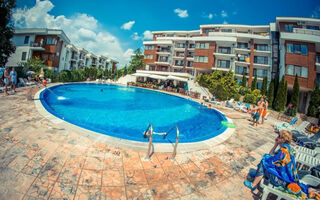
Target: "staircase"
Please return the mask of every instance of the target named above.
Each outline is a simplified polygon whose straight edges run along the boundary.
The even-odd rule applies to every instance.
[[[198,84],[199,83],[192,81],[194,80],[190,80],[189,82],[188,80],[188,86],[189,92],[195,92],[200,93],[200,99],[204,98],[202,97],[205,96],[211,98],[212,98],[213,95],[209,92],[208,88],[203,87]]]

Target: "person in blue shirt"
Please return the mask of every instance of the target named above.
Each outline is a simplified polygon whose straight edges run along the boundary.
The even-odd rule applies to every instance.
[[[295,161],[290,144],[292,139],[292,134],[288,131],[280,131],[279,136],[275,139],[275,143],[273,147],[270,151],[269,154],[265,154],[262,159],[260,163],[258,164],[258,168],[255,174],[249,175],[254,176],[253,183],[247,180],[243,183],[253,191],[257,188],[257,186],[264,176],[270,177],[272,176],[276,177],[281,180],[287,185],[291,183],[298,185],[302,191],[306,194],[308,194],[309,187],[301,183],[297,174],[297,170],[296,168]],[[280,148],[276,151],[275,151],[278,146]]]
[[[11,90],[12,88],[14,92],[16,92],[15,88],[17,83],[17,72],[16,72],[14,67],[12,67],[12,69],[10,73],[10,78],[11,86]]]

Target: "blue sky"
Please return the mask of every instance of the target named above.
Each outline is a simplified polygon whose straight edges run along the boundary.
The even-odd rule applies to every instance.
[[[44,0],[40,1],[32,0],[17,0],[17,8],[14,13],[14,21],[17,28],[34,27],[62,28],[67,34],[73,43],[79,46],[99,54],[103,54],[119,60],[122,66],[130,60],[130,56],[133,50],[143,45],[142,42],[150,38],[150,31],[165,30],[192,30],[199,29],[199,25],[204,24],[219,24],[223,23],[234,24],[247,24],[258,25],[267,24],[274,21],[276,16],[285,16],[320,17],[320,0],[288,0],[254,1],[250,0],[244,1],[203,0],[199,1],[165,0],[158,1],[148,0],[133,1],[115,0],[92,0],[88,1],[82,0]]]

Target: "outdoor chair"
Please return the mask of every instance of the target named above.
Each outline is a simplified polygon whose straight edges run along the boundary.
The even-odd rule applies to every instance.
[[[282,127],[286,127],[293,126],[298,121],[298,117],[294,117],[289,123],[287,122],[277,122],[274,124],[274,128],[277,130],[284,128]]]

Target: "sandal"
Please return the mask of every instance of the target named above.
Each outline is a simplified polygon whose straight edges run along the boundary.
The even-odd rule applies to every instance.
[[[251,189],[251,191],[253,191],[257,189],[256,187],[252,187],[252,182],[251,182],[247,180],[245,180],[244,183],[245,186]]]

